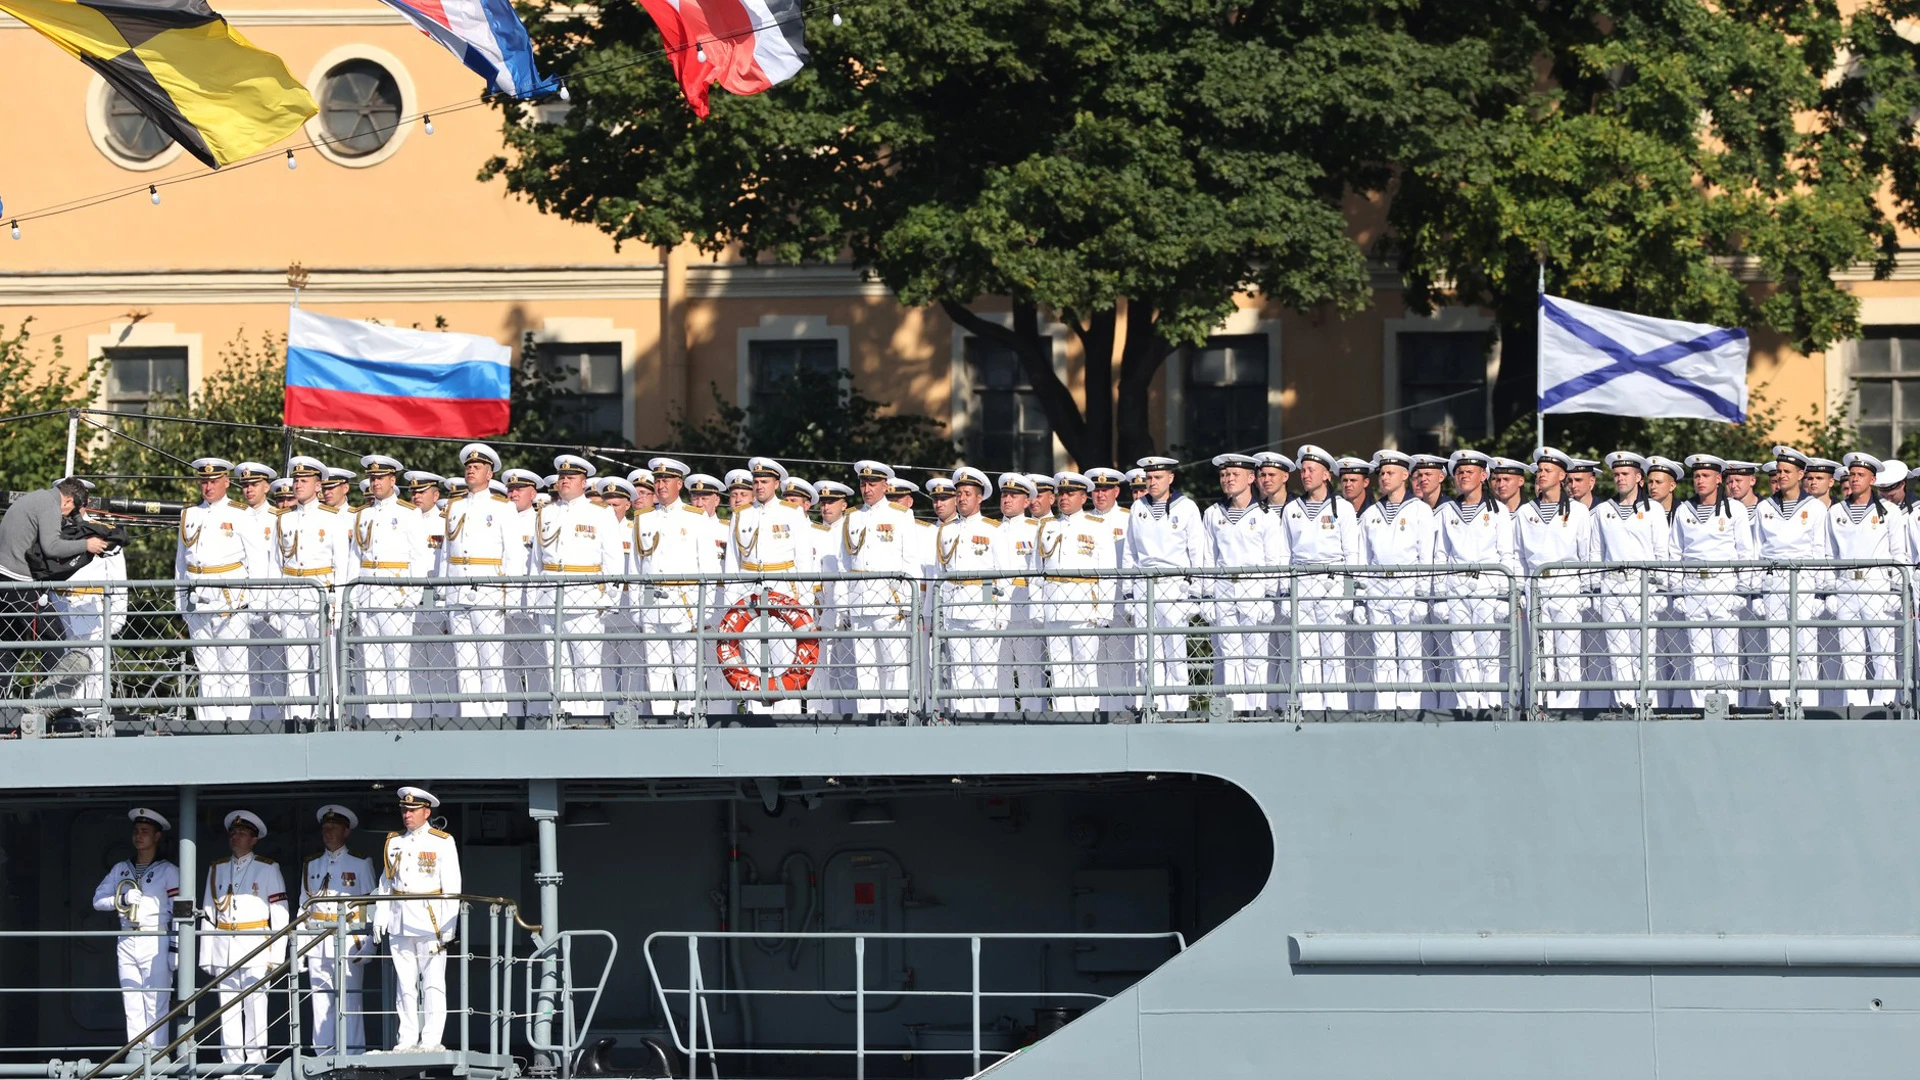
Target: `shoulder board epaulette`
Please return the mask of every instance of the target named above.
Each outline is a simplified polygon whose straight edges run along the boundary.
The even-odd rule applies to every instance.
[[[504,503],[510,503],[511,499],[504,495],[496,493],[490,492],[490,495],[493,501]]]
[[[321,852],[316,853],[304,860],[304,864],[309,864],[320,859],[326,854],[324,850]]]
[[[1095,522],[1104,522],[1104,516],[1102,515],[1090,513],[1085,513],[1084,517],[1088,520]]]
[[[998,528],[1002,526],[1002,521],[998,519],[982,519],[988,524],[993,527]]]
[[[820,523],[812,523],[812,527],[816,530],[826,532],[832,531],[832,527],[826,524]]]
[[[1037,529],[1044,524],[1044,522],[1051,519],[1050,517],[1048,518],[1032,518],[1028,519],[1033,526]]]
[[[915,519],[916,524],[922,527],[933,527],[933,522],[927,521],[928,520]]]
[[[340,512],[338,507],[336,507],[323,503],[318,503],[317,506],[323,511],[336,514]]]
[[[391,831],[387,833],[387,839],[390,840],[401,837],[401,833],[397,831]]]
[[[446,501],[450,508],[453,503],[461,501],[467,498],[468,493],[462,493],[448,497]]]
[[[256,855],[254,858],[256,862],[262,865],[271,866],[276,865],[275,859],[264,856]]]
[[[437,837],[450,840],[453,839],[450,834],[434,827],[429,829],[431,834]]]
[[[247,505],[244,501],[236,499],[228,499],[226,504],[235,509],[244,510],[248,509]]]
[[[361,505],[350,507],[352,514],[358,514],[369,507],[372,504],[361,504]]]
[[[646,507],[635,512],[635,518],[653,513],[658,507]]]
[[[270,509],[270,513],[277,517],[290,512],[293,508],[274,507]]]
[[[231,861],[231,857],[223,857],[215,860],[211,865],[216,866],[227,864]]]

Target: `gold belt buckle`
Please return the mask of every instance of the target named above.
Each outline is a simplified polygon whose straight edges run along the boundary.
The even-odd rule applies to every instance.
[[[1851,572],[1854,580],[1866,580],[1866,571],[1862,569],[1857,569]]]

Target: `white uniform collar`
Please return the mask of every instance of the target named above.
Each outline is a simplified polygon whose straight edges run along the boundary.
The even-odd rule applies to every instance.
[[[250,853],[244,856],[232,856],[231,861],[232,865],[237,868],[246,866],[254,860],[254,853]]]

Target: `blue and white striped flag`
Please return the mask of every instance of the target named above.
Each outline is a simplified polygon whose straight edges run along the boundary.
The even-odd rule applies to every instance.
[[[1749,339],[1746,330],[1649,317],[1592,306],[1542,294],[1539,299],[1539,413],[1591,412],[1655,418],[1695,418],[1741,424],[1746,418],[1748,401],[1747,374]]]

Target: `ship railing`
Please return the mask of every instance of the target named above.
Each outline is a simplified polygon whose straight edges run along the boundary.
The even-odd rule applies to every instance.
[[[688,1077],[698,1077],[701,1058],[706,1060],[710,1078],[720,1080],[722,1059],[783,1056],[853,1058],[855,1080],[864,1080],[870,1056],[901,1053],[970,1058],[972,1074],[1015,1051],[986,1047],[987,1037],[1005,1037],[1007,1029],[988,1026],[999,1018],[988,1012],[1010,1002],[1069,1002],[1091,1007],[1107,1000],[1108,994],[1040,988],[989,988],[983,975],[983,957],[988,944],[1013,942],[1068,943],[1083,947],[1103,942],[1165,942],[1172,954],[1186,950],[1185,936],[1178,932],[1110,933],[982,932],[854,932],[658,931],[646,937],[642,950],[674,1048],[688,1062]],[[848,1045],[722,1045],[712,1021],[710,1000],[746,1004],[759,998],[826,1001],[851,1017]],[[825,951],[831,943],[843,943],[851,974],[847,984],[831,986],[759,988],[726,985],[726,952],[744,941],[812,942]],[[922,1045],[917,1033],[907,1044],[871,1038],[869,1016],[882,1004],[906,999],[965,1000],[967,1046]],[[912,980],[889,971],[870,984],[870,942],[967,947],[970,976],[965,987],[926,989],[900,983]],[[684,963],[684,981],[670,981],[655,954],[655,942],[676,943],[674,964]],[[703,953],[704,942],[718,946]],[[711,965],[718,980],[706,974]]]
[[[1719,716],[1741,707],[1798,719],[1809,707],[1877,707],[1889,715],[1912,719],[1915,707],[1914,568],[1884,560],[1765,562],[1626,563],[1566,562],[1539,567],[1528,581],[1526,653],[1532,710],[1615,707],[1642,716],[1661,709],[1696,709]]]

